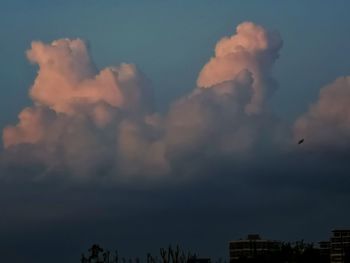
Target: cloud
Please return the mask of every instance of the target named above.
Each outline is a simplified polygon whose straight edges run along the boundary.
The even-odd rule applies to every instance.
[[[34,41],[27,55],[28,59],[39,66],[37,76],[30,90],[30,95],[34,105],[23,110],[19,116],[19,124],[7,126],[3,132],[3,140],[8,160],[15,166],[18,156],[28,156],[28,162],[41,163],[44,167],[41,174],[45,175],[59,171],[77,178],[82,178],[109,175],[115,180],[127,180],[134,177],[161,178],[165,175],[184,174],[191,174],[200,166],[200,161],[221,158],[241,159],[252,155],[257,146],[267,142],[274,143],[278,122],[265,106],[269,94],[277,85],[270,74],[282,44],[280,36],[250,22],[246,22],[238,25],[236,34],[222,39],[216,44],[215,55],[202,69],[198,78],[198,86],[191,92],[173,103],[166,114],[154,113],[153,94],[149,81],[135,65],[123,64],[98,70],[94,64],[86,44],[81,40],[60,39],[48,44]]]
[[[332,83],[321,89],[318,100],[310,106],[309,110],[297,119],[294,125],[294,135],[295,139],[305,138],[305,148],[312,149],[343,150],[341,151],[348,150],[350,146],[350,107],[349,103],[350,99],[350,77],[342,77],[337,79]]]
[[[180,159],[214,156],[231,156],[231,158],[239,158],[250,154],[257,144],[264,140],[273,141],[278,128],[278,123],[274,120],[274,116],[266,109],[266,101],[276,87],[277,83],[271,76],[271,70],[279,51],[282,46],[282,41],[278,33],[268,31],[262,27],[250,22],[244,22],[238,26],[234,36],[222,38],[215,46],[215,55],[200,71],[197,82],[198,87],[191,93],[173,104],[166,119],[166,154],[176,159]]]
[[[3,143],[10,160],[15,163],[18,155],[28,155],[28,159],[43,163],[46,167],[45,172],[58,169],[63,170],[67,169],[67,174],[92,174],[96,173],[105,166],[110,167],[114,163],[117,149],[118,135],[116,127],[125,119],[143,119],[146,114],[151,114],[153,110],[153,96],[149,80],[132,64],[122,64],[116,67],[108,67],[100,71],[97,70],[91,58],[86,45],[82,40],[61,39],[48,44],[33,41],[31,49],[27,53],[28,59],[39,66],[38,73],[34,83],[30,90],[30,96],[33,101],[34,105],[26,108],[19,114],[19,122],[16,126],[8,125],[3,132]]]
[[[117,67],[109,67],[97,72],[86,45],[82,40],[78,39],[73,40],[65,39],[61,39],[48,44],[33,41],[31,49],[27,53],[28,60],[39,65],[39,70],[35,82],[30,91],[30,95],[33,101],[37,104],[49,107],[58,113],[74,114],[77,110],[77,104],[89,104],[104,103],[109,106],[116,108],[138,111],[152,108],[152,104],[150,91],[147,86],[147,80],[137,69],[133,64],[122,64]]]
[[[256,137],[251,126],[256,126],[255,117],[250,117],[245,114],[244,108],[252,96],[252,86],[253,80],[250,71],[242,71],[233,81],[221,83],[212,89],[204,89],[198,88],[188,96],[178,101],[171,107],[166,123],[167,131],[165,139],[170,151],[177,152],[181,155],[198,153],[209,154],[219,154],[226,151],[230,153],[234,153],[239,154],[250,148],[252,142]]]
[[[170,171],[170,164],[165,155],[165,147],[163,139],[164,134],[162,121],[158,115],[148,116],[143,121],[126,119],[120,123],[118,127],[117,148],[117,163],[119,174],[143,176],[151,175],[151,178],[156,178],[160,176],[168,174]]]
[[[263,27],[250,22],[245,22],[237,26],[236,33],[230,37],[223,37],[216,45],[215,50],[215,54],[203,68],[200,73],[197,82],[198,86],[205,88],[209,88],[226,81],[233,80],[243,70],[247,70],[251,72],[254,81],[253,86],[253,95],[249,103],[246,107],[247,113],[257,113],[262,110],[266,98],[276,87],[276,83],[271,77],[270,73],[272,66],[279,55],[279,51],[282,46],[282,40],[277,32],[269,32]]]
[[[23,109],[19,116],[19,123],[15,126],[9,126],[4,129],[3,134],[4,147],[7,148],[11,146],[11,145],[15,145],[23,143],[27,143],[34,144],[39,142],[45,133],[46,127],[48,124],[48,120],[49,116],[48,112],[44,109],[40,107],[34,108],[28,108]]]

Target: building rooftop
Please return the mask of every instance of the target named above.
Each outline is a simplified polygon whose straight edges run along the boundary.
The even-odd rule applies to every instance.
[[[232,240],[228,242],[230,243],[241,242],[248,242],[252,241],[259,242],[278,242],[278,241],[267,239],[262,239],[260,235],[258,234],[248,234],[246,238],[241,238],[236,240]]]
[[[350,229],[349,228],[345,229],[346,228],[342,229],[344,228],[338,228],[340,229],[336,229],[332,230],[333,234],[335,232],[350,232]]]

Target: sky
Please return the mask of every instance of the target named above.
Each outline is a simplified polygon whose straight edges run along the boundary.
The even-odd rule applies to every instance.
[[[2,257],[13,262],[76,262],[92,243],[98,243],[127,257],[145,256],[147,252],[158,253],[158,248],[178,243],[202,256],[228,258],[228,241],[256,232],[269,239],[321,241],[328,238],[333,227],[349,227],[350,181],[349,177],[350,129],[350,60],[346,58],[350,50],[349,1],[211,1],[207,0],[149,1],[86,0],[82,1],[2,0],[0,4],[0,128],[2,132],[0,151],[0,250]]]

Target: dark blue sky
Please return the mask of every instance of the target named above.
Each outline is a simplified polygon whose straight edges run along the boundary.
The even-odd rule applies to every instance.
[[[284,240],[304,239],[311,241],[326,239],[333,227],[349,227],[349,193],[350,111],[348,107],[350,99],[350,79],[333,84],[312,113],[306,114],[310,104],[316,102],[321,88],[342,76],[350,76],[350,2],[345,0],[276,1],[270,0],[238,1],[180,0],[129,1],[95,0],[60,1],[28,0],[3,0],[0,4],[0,129],[18,123],[17,115],[27,106],[40,115],[40,122],[28,121],[30,128],[44,127],[44,139],[32,143],[21,130],[14,136],[18,141],[6,148],[0,146],[0,255],[11,262],[78,262],[80,253],[96,241],[112,249],[117,248],[126,256],[145,255],[149,250],[157,253],[159,247],[178,242],[204,256],[228,257],[227,241],[256,231],[268,238]],[[90,108],[107,105],[79,105],[78,114],[64,112],[30,99],[28,93],[36,78],[38,66],[30,63],[25,54],[34,40],[48,43],[61,38],[81,38],[88,44],[94,62],[99,69],[125,62],[136,64],[144,74],[135,73],[141,86],[148,82],[142,76],[146,76],[154,90],[156,114],[112,110],[113,124],[105,129],[92,122]],[[278,31],[282,41],[262,55],[280,53],[269,76],[269,63],[263,59],[261,72],[267,75],[265,85],[275,85],[270,76],[278,82],[278,89],[267,100],[267,111],[258,116],[246,114],[243,108],[247,94],[239,91],[242,87],[251,88],[256,76],[252,69],[243,70],[233,79],[219,83],[211,90],[195,89],[199,72],[214,54],[214,46],[222,37],[234,35],[238,24],[248,20],[273,32]],[[158,171],[157,160],[160,151],[169,162],[169,170]],[[301,137],[305,138],[305,148],[293,145]],[[273,37],[260,28],[256,28],[273,44]],[[215,89],[232,92],[228,99]],[[252,146],[249,153],[240,154],[246,145]],[[62,253],[51,260],[46,259],[58,250]],[[305,116],[298,125],[293,122],[301,115]]]

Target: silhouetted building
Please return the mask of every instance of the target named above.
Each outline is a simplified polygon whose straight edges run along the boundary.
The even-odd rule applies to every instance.
[[[211,259],[209,258],[203,258],[191,257],[193,258],[189,258],[187,261],[187,263],[211,263]]]
[[[230,263],[238,262],[243,259],[254,259],[263,257],[268,256],[277,251],[279,248],[280,243],[276,241],[261,239],[259,235],[256,234],[252,235],[248,235],[246,239],[235,240],[229,242],[230,259]]]
[[[333,230],[333,235],[330,240],[330,262],[333,263],[350,263],[350,230],[340,229],[336,229],[338,230]]]
[[[329,241],[320,241],[319,244],[319,250],[321,262],[330,262],[330,256],[331,242]]]

